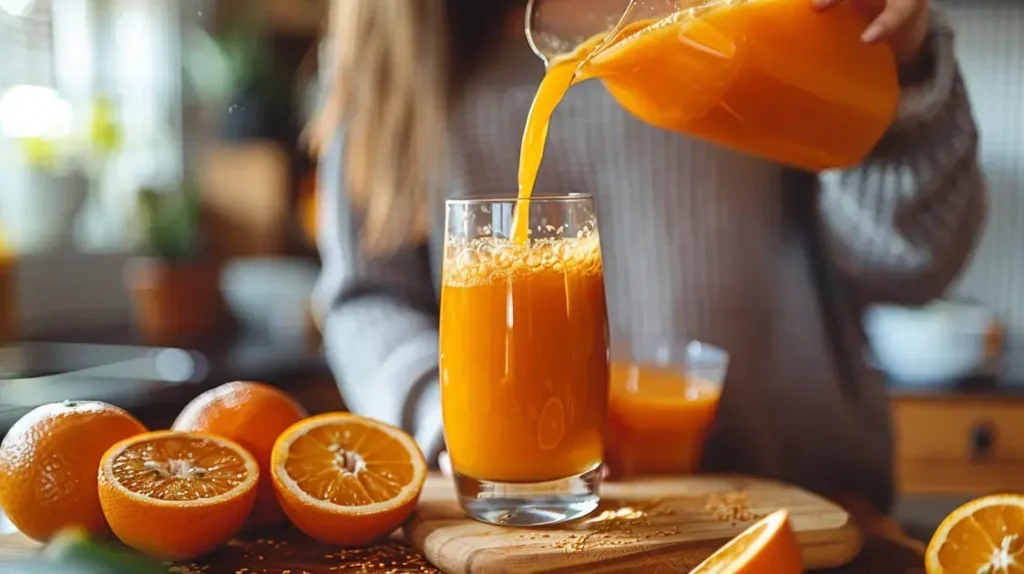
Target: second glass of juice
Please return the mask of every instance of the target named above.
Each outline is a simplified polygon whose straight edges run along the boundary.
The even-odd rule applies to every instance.
[[[721,349],[699,342],[679,343],[672,341],[647,339],[615,346],[611,368],[606,462],[615,477],[649,474],[689,474],[698,470],[706,436],[715,418],[728,364],[728,354]]]
[[[608,394],[609,344],[605,294],[596,215],[592,197],[576,195],[527,199],[455,200],[447,202],[440,322],[440,378],[445,434],[461,506],[472,518],[491,523],[522,527],[558,523],[584,516],[597,508]]]

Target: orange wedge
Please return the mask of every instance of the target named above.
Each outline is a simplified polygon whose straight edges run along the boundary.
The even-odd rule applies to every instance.
[[[362,546],[391,533],[407,519],[417,504],[427,473],[426,462],[414,439],[398,428],[348,413],[329,413],[301,421],[292,426],[279,437],[274,447],[271,460],[272,479],[282,507],[295,526],[314,539],[336,546]]]
[[[1024,574],[1024,495],[992,495],[969,502],[951,513],[941,524],[927,547],[925,564],[928,574]]]
[[[803,569],[800,547],[790,526],[788,514],[785,510],[779,510],[761,520],[733,539],[693,570],[690,574],[803,574]]]
[[[188,560],[207,553],[227,542],[240,530],[254,504],[259,476],[258,465],[253,456],[234,442],[208,434],[159,431],[135,436],[115,444],[104,455],[99,468],[99,493],[102,510],[114,534],[125,544],[149,555],[171,560]]]

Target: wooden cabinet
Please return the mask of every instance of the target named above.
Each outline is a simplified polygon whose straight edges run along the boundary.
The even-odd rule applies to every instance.
[[[276,32],[304,35],[316,35],[326,28],[327,2],[320,0],[264,0],[264,21]]]
[[[1024,491],[1024,395],[976,395],[895,396],[892,400],[894,413],[897,480],[900,491],[907,494],[977,494],[1001,491]]]
[[[252,257],[281,255],[285,250],[288,219],[290,186],[290,165],[286,150],[274,142],[254,142],[250,143],[207,145],[197,154],[195,164],[195,177],[200,186],[203,206],[210,218],[211,243],[220,257]]]
[[[232,23],[246,22],[255,10],[264,29],[274,34],[312,36],[320,34],[325,29],[328,10],[328,0],[260,0],[255,2],[251,0],[208,0],[214,14],[213,23],[216,30],[233,30]]]

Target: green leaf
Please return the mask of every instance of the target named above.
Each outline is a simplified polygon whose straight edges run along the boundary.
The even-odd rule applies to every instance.
[[[86,533],[76,530],[68,530],[60,533],[48,544],[43,554],[44,560],[67,574],[97,574],[113,572],[127,574],[158,574],[167,571],[156,563],[126,550],[116,549],[90,539]],[[28,572],[46,571],[46,565],[36,564],[34,568],[28,568]]]
[[[152,189],[141,189],[138,194],[138,220],[142,227],[145,251],[150,255],[161,259],[177,261],[192,259],[199,255],[200,248],[199,241],[200,237],[201,207],[198,195],[189,188],[168,192]]]

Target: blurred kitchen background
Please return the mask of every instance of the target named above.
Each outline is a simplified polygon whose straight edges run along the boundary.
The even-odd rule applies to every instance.
[[[0,374],[10,380],[0,387],[0,422],[10,423],[26,407],[51,400],[92,396],[138,409],[182,401],[210,385],[237,378],[276,379],[302,387],[307,378],[318,379],[327,399],[312,401],[321,410],[341,405],[318,349],[308,301],[319,267],[315,246],[315,165],[300,145],[300,132],[317,102],[318,46],[325,3],[318,0],[250,1],[207,0],[0,0],[0,329],[0,338],[11,343],[0,354]]]
[[[0,0],[0,340],[7,342],[0,355],[0,425],[6,428],[30,406],[64,398],[100,398],[132,409],[154,426],[200,391],[227,380],[252,378],[285,386],[316,413],[342,406],[320,352],[308,300],[319,267],[315,246],[315,164],[302,148],[300,130],[315,109],[320,91],[320,35],[327,0]],[[1016,0],[944,0],[959,34],[958,50],[983,135],[983,163],[991,188],[990,223],[978,253],[950,297],[959,301],[916,311],[880,308],[869,320],[876,361],[892,378],[902,490],[909,495],[956,497],[977,491],[1013,488],[1024,469],[1024,186],[1024,3]],[[910,512],[939,514],[941,507],[923,506]]]

